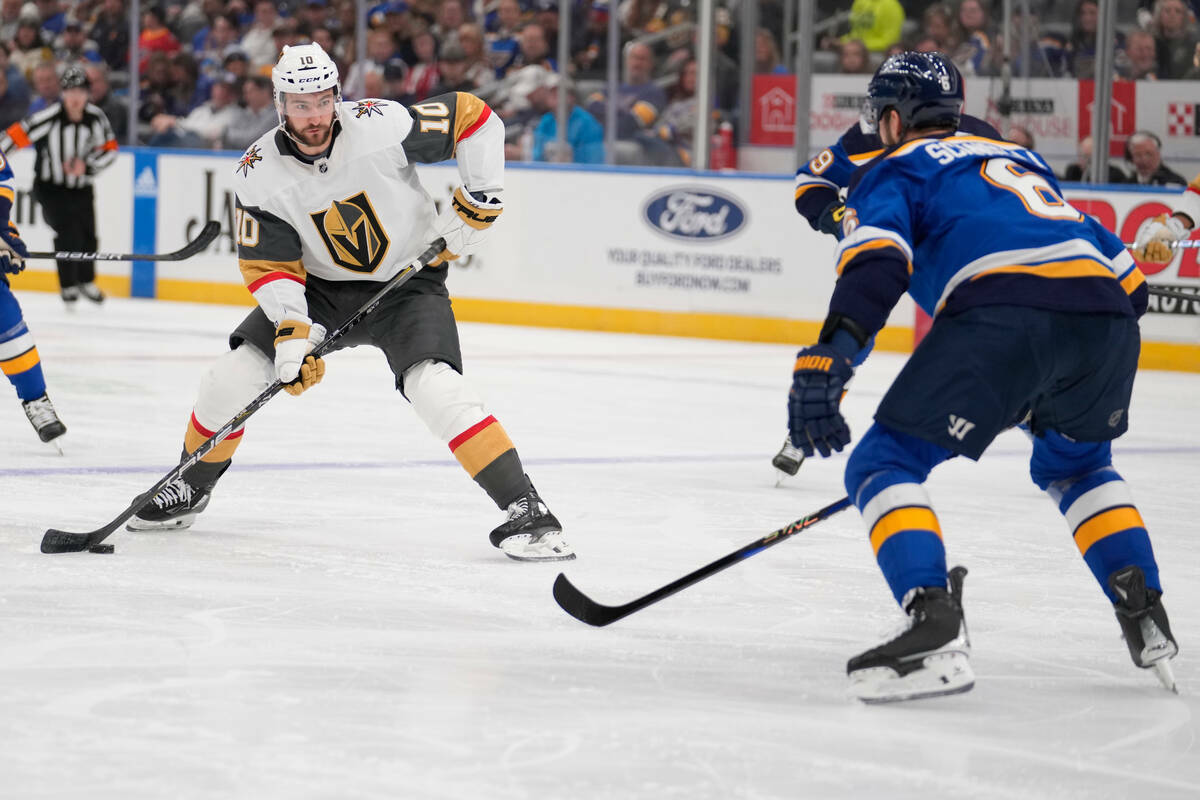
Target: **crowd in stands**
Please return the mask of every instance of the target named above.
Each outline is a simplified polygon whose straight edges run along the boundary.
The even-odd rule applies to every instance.
[[[355,0],[147,0],[141,6],[138,65],[131,70],[128,11],[123,0],[0,0],[0,126],[5,126],[58,99],[58,76],[69,63],[82,63],[88,70],[93,101],[105,111],[122,143],[239,150],[276,124],[269,73],[283,45],[317,41],[340,64],[345,98],[382,97],[412,104],[450,90],[479,93],[507,121],[509,157],[586,161],[603,160],[609,15],[616,12],[621,36],[621,83],[615,103],[619,162],[688,165],[696,120],[695,1],[667,0],[573,0],[569,64],[558,65],[559,0],[387,0],[368,9],[364,59],[356,56]],[[1001,69],[1000,3],[989,0],[818,0],[818,56],[813,70],[868,75],[888,53],[910,49],[945,51],[967,75],[996,75]],[[1144,79],[1200,78],[1196,13],[1200,0],[1118,0],[1114,77]],[[1094,77],[1098,0],[1075,0],[1074,4],[1029,0],[1027,16],[1015,2],[1014,30],[1032,46],[1014,49],[1013,74],[1043,77]],[[756,0],[717,0],[714,117],[738,122],[740,3]],[[759,23],[751,56],[757,73],[791,72],[784,60],[784,0],[757,0]],[[563,91],[571,104],[566,148],[555,145],[554,109]],[[137,75],[139,99],[133,132],[128,131],[129,76]]]

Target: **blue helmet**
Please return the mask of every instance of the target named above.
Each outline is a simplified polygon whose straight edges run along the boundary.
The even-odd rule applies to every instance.
[[[905,52],[888,57],[876,71],[869,85],[863,118],[866,128],[877,131],[878,121],[889,107],[897,111],[904,129],[931,127],[958,127],[964,96],[962,76],[957,68],[946,56],[936,52]]]

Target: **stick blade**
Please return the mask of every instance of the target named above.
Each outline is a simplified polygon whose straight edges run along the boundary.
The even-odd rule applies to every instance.
[[[625,607],[612,607],[597,603],[589,598],[573,585],[565,575],[560,573],[557,577],[553,586],[553,596],[561,608],[577,620],[596,627],[603,627],[625,616],[628,612]]]
[[[86,533],[76,533],[52,529],[48,529],[45,533],[41,545],[41,552],[45,554],[54,554],[72,552],[82,552],[90,546],[90,535]]]
[[[197,237],[182,248],[176,254],[179,260],[185,259],[197,254],[209,246],[212,242],[219,235],[221,226],[217,220],[208,220]]]

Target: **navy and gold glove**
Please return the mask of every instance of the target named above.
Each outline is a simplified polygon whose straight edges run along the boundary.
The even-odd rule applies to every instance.
[[[826,458],[834,451],[840,452],[851,440],[850,431],[838,408],[847,383],[853,375],[850,360],[829,344],[818,344],[799,351],[793,374],[793,381],[788,400],[789,430],[792,444],[810,458],[816,452]]]
[[[821,232],[832,235],[840,241],[843,237],[842,219],[845,215],[846,207],[840,200],[827,206],[818,218],[817,227]]]
[[[25,260],[29,254],[26,246],[19,236],[16,226],[11,221],[6,224],[0,223],[0,273],[16,274],[24,270]]]

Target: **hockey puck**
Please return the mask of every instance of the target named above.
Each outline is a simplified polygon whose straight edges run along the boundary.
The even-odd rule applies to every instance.
[[[103,554],[111,554],[115,552],[115,548],[113,544],[100,543],[92,546],[88,548],[89,552]]]

